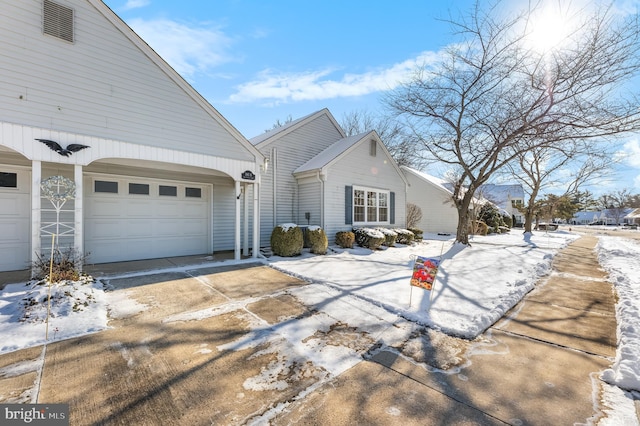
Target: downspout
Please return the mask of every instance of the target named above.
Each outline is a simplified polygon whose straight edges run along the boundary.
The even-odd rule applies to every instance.
[[[278,163],[277,158],[277,149],[272,147],[271,156],[271,162],[273,178],[272,181],[272,206],[273,214],[272,221],[273,219],[272,229],[278,225],[277,220],[277,167]]]
[[[316,177],[320,185],[320,227],[324,229],[325,227],[325,190],[326,174],[321,170],[317,171]]]

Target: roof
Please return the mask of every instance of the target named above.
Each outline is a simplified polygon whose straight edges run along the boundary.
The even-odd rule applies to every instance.
[[[442,179],[428,174],[411,168],[406,166],[401,166],[401,169],[405,172],[411,173],[419,178],[424,181],[434,186],[441,191],[447,194],[446,195],[450,196],[454,195],[450,188],[450,184],[446,181]]]
[[[153,62],[172,80],[183,90],[214,119],[251,153],[256,156],[256,160],[264,161],[264,156],[253,146],[249,142],[246,137],[242,134],[218,111],[177,72],[136,33],[108,6],[101,0],[86,0],[92,5]]]
[[[293,172],[295,174],[324,168],[352,147],[365,138],[365,136],[372,132],[356,135],[345,138],[339,140],[299,167]]]
[[[483,196],[499,206],[503,208],[511,206],[510,200],[515,199],[524,199],[524,190],[521,184],[507,184],[503,185],[495,184],[485,184],[480,187],[480,192]]]
[[[333,123],[340,133],[344,136],[346,136],[344,131],[327,108],[323,109],[315,112],[287,123],[284,125],[268,131],[262,134],[249,139],[250,143],[257,147],[267,145],[272,142],[287,134],[304,125],[308,122],[312,121],[325,114]]]

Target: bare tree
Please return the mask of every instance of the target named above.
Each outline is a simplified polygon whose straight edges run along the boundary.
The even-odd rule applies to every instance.
[[[629,207],[632,197],[631,193],[629,189],[621,189],[607,194],[603,194],[599,199],[599,203],[604,209],[608,210],[609,215],[615,220],[616,224],[620,224],[625,211]]]
[[[499,170],[519,156],[534,149],[560,146],[574,140],[596,141],[640,128],[640,112],[635,97],[624,98],[618,89],[640,70],[638,26],[635,19],[615,20],[608,11],[596,12],[585,19],[583,25],[571,35],[569,40],[553,52],[540,53],[526,47],[526,25],[530,11],[504,19],[494,17],[495,7],[484,11],[477,2],[470,14],[450,23],[461,40],[444,51],[439,64],[418,66],[413,77],[388,95],[385,101],[389,108],[405,120],[424,150],[437,160],[460,170],[460,176],[454,185],[453,197],[459,216],[456,240],[468,245],[469,208],[476,190]]]
[[[536,147],[526,152],[519,153],[513,162],[509,163],[507,167],[510,176],[521,183],[528,197],[522,211],[525,217],[524,232],[531,232],[533,228],[533,220],[539,217],[536,213],[538,209],[537,198],[543,189],[556,188],[563,188],[562,192],[557,198],[563,201],[563,197],[567,197],[578,193],[581,186],[601,179],[611,173],[612,159],[613,155],[608,149],[600,147],[594,153],[592,144],[581,141],[568,141],[564,145]],[[546,205],[554,205],[547,201]]]
[[[406,224],[407,228],[417,228],[417,227],[423,216],[422,210],[418,205],[411,203],[407,203],[406,210]]]

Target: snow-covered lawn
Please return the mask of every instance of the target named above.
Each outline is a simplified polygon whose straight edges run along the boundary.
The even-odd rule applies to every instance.
[[[553,255],[579,236],[563,232],[523,234],[518,230],[508,234],[473,238],[470,247],[454,244],[451,237],[425,235],[425,241],[412,246],[402,246],[376,251],[358,248],[343,250],[335,248],[325,256],[306,254],[293,258],[270,257],[266,262],[273,267],[315,283],[304,291],[318,291],[317,298],[326,298],[327,292],[338,298],[345,297],[354,308],[350,315],[375,311],[403,318],[457,336],[472,338],[479,335],[518,302],[550,269]],[[617,237],[601,237],[597,249],[602,266],[609,272],[619,298],[617,309],[619,347],[613,367],[603,374],[603,380],[626,389],[640,391],[640,241],[625,240]],[[140,309],[121,292],[105,292],[100,282],[77,282],[52,286],[51,320],[49,327],[49,340],[60,340],[108,328],[108,319],[123,310]],[[0,291],[0,353],[45,343],[45,329],[43,318],[46,313],[48,286],[42,285],[13,284]],[[442,258],[433,292],[409,285],[416,256]],[[314,294],[307,294],[303,299],[313,300]],[[203,266],[230,264],[226,262]]]

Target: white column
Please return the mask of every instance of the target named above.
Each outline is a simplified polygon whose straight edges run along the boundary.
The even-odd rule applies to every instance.
[[[40,235],[41,221],[41,192],[40,187],[42,168],[41,161],[32,161],[31,174],[31,258],[33,265],[38,261],[38,256],[41,252],[41,239]]]
[[[249,231],[248,227],[249,219],[248,191],[249,185],[243,183],[243,229],[244,233],[243,238],[243,255],[248,257],[249,253],[249,249],[248,245],[249,237]]]
[[[259,190],[260,188],[258,183],[254,183],[253,186],[253,234],[252,257],[257,259],[260,245],[260,223],[259,200]]]
[[[235,181],[235,235],[235,239],[234,260],[240,260],[241,258],[240,248],[241,242],[241,207],[240,195],[241,197],[240,188],[240,181]]]
[[[74,165],[74,179],[76,188],[75,193],[74,230],[74,248],[79,256],[83,256],[84,251],[83,244],[84,239],[83,232],[83,170],[82,165]],[[80,264],[78,269],[82,270],[82,264]]]

